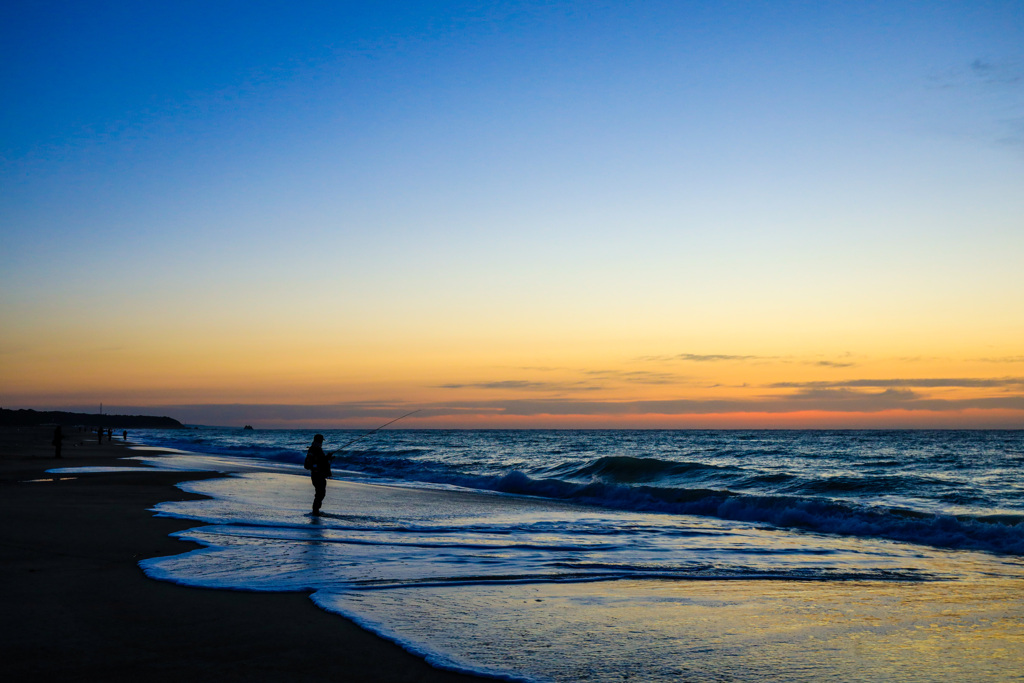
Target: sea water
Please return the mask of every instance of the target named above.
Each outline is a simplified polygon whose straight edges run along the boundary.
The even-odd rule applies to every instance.
[[[301,464],[312,431],[201,429],[136,433],[143,442],[180,452],[139,458],[165,468],[217,470],[232,476],[182,484],[205,499],[160,504],[158,514],[197,520],[198,526],[177,535],[204,548],[141,563],[153,577],[187,585],[258,591],[308,591],[317,605],[346,616],[446,668],[526,680],[852,680],[1019,680],[1024,653],[1024,431],[388,431],[376,433],[337,456],[322,517],[309,516],[312,488]],[[359,432],[325,431],[327,451],[357,437]]]

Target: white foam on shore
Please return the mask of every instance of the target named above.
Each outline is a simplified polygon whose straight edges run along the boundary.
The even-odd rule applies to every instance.
[[[754,524],[685,516],[610,510],[490,492],[329,481],[325,517],[308,517],[312,490],[306,477],[293,475],[294,466],[279,463],[256,467],[246,462],[232,477],[186,482],[179,487],[209,498],[159,504],[157,514],[200,521],[208,525],[174,534],[206,547],[173,557],[154,558],[139,563],[148,576],[185,585],[253,591],[310,591],[317,605],[347,617],[443,668],[518,680],[621,680],[627,674],[646,681],[770,679],[788,681],[900,676],[904,680],[929,680],[927,660],[910,651],[973,642],[957,662],[944,664],[951,680],[987,680],[969,672],[985,670],[1005,674],[1024,658],[1024,627],[1021,623],[1024,568],[1020,561],[899,543],[785,531]],[[176,466],[199,464],[199,456],[171,456]],[[231,463],[214,457],[212,467],[219,469]]]
[[[171,468],[153,467],[115,466],[83,466],[81,467],[71,467],[53,468],[45,471],[49,474],[75,474],[98,473],[139,472],[178,472],[183,470]],[[203,470],[191,470],[194,471],[205,471]]]
[[[132,451],[136,451],[146,453],[161,453],[185,455],[199,455],[192,451],[183,450],[175,448],[159,446],[132,445],[127,448]]]

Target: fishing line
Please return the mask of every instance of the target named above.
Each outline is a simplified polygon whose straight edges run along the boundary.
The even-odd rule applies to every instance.
[[[329,456],[334,456],[335,454],[344,450],[355,443],[377,432],[391,424],[411,415],[419,412],[423,409],[418,409],[389,421],[373,430],[362,435],[357,438],[352,440],[335,450],[327,454]]]

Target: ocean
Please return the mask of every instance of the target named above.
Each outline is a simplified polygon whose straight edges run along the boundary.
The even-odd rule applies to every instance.
[[[800,681],[839,680],[972,681],[1021,680],[1024,653],[1024,431],[872,431],[384,430],[368,436],[337,456],[322,517],[308,515],[313,492],[302,464],[313,430],[200,429],[132,432],[135,442],[175,451],[167,456],[140,450],[136,458],[163,469],[216,470],[232,476],[184,483],[181,487],[209,498],[157,505],[159,515],[196,520],[197,526],[177,535],[204,548],[140,563],[148,576],[185,585],[256,591],[309,591],[314,602],[400,644],[438,667],[528,681]],[[362,435],[361,431],[325,430],[328,452]]]

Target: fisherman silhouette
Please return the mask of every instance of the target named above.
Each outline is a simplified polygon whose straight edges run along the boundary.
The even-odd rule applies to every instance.
[[[326,481],[331,475],[330,462],[335,454],[364,439],[378,432],[389,425],[421,411],[418,409],[393,419],[374,429],[348,442],[329,454],[324,453],[322,446],[324,438],[322,434],[316,434],[305,458],[304,467],[310,471],[315,493],[312,510],[312,516],[320,516],[320,508],[326,494]]]
[[[330,462],[333,456],[327,455],[322,448],[324,438],[322,434],[316,434],[306,456],[304,467],[310,471],[311,479],[315,492],[311,514],[319,517],[321,506],[326,494],[327,479],[331,476]]]

